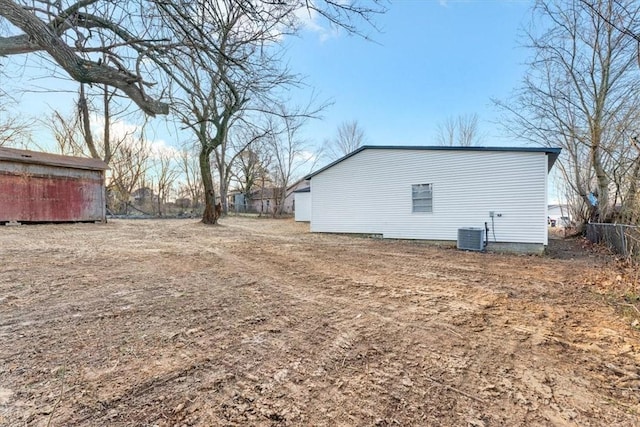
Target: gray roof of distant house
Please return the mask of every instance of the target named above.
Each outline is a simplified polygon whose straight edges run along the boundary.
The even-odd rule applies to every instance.
[[[306,187],[293,191],[293,193],[307,193],[311,191],[311,188],[309,187]]]
[[[421,151],[425,150],[432,151],[468,151],[499,152],[521,152],[544,153],[549,156],[549,170],[550,170],[561,152],[561,148],[531,147],[484,147],[476,146],[464,147],[456,146],[452,147],[446,146],[384,146],[366,145],[359,148],[343,157],[304,177],[305,180],[308,180],[322,172],[351,157],[367,149],[382,150],[396,150]]]

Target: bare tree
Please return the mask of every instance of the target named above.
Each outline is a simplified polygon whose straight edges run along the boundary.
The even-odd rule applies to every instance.
[[[236,207],[237,210],[245,210],[251,203],[253,190],[260,183],[263,190],[266,182],[270,180],[269,173],[269,169],[271,165],[271,155],[265,143],[265,138],[271,134],[267,134],[264,138],[254,142],[237,156],[233,165],[233,177],[236,181],[239,189],[244,196],[245,204],[243,208]]]
[[[630,4],[624,1],[616,1],[616,7],[615,14],[604,13],[598,5],[599,0],[580,0],[584,6],[585,6],[607,23],[621,33],[631,38],[636,42],[637,50],[637,59],[639,67],[640,65],[640,19],[637,8],[633,7],[633,3]]]
[[[42,52],[65,70],[71,78],[80,82],[105,85],[118,89],[149,115],[169,113],[169,105],[159,100],[163,88],[159,88],[153,96],[146,92],[156,84],[150,80],[155,74],[146,64],[166,64],[166,55],[178,47],[189,47],[197,51],[221,48],[225,50],[216,33],[210,35],[202,25],[202,13],[191,13],[214,6],[217,2],[201,1],[191,6],[188,2],[144,0],[137,1],[89,0],[64,1],[54,0],[0,0],[0,16],[22,32],[14,36],[13,29],[0,34],[0,56],[19,55],[36,52]],[[337,1],[331,0],[285,0],[277,2],[270,0],[223,0],[222,4],[230,9],[244,9],[245,23],[255,23],[273,32],[287,33],[295,31],[297,13],[302,7],[316,12],[333,24],[355,33],[362,21],[370,22],[376,14],[384,12],[381,0],[362,1],[358,0]],[[177,25],[166,28],[168,16]],[[275,9],[288,11],[284,16],[281,12],[272,13]],[[175,34],[168,34],[168,29],[177,30]]]
[[[123,116],[131,114],[127,111],[127,106],[122,107],[114,103],[115,91],[107,86],[93,88],[93,92],[88,94],[85,85],[80,84],[75,113],[69,116],[64,115],[55,109],[51,116],[44,120],[44,124],[50,129],[61,153],[69,155],[91,157],[103,160],[107,164],[111,164],[111,159],[125,141],[132,137],[137,130],[143,131],[144,125],[139,130],[135,127],[123,133],[114,133],[114,126]],[[92,106],[92,99],[100,100],[100,109]]]
[[[342,122],[338,127],[336,133],[333,139],[325,141],[325,149],[331,160],[336,160],[354,151],[366,143],[366,136],[364,131],[356,120]]]
[[[459,115],[456,117],[449,117],[444,122],[437,125],[437,132],[436,139],[439,145],[446,146],[460,146],[465,147],[479,145],[482,139],[479,133],[478,122],[479,122],[477,114]]]
[[[196,212],[200,209],[204,201],[203,198],[203,187],[199,163],[199,158],[197,150],[189,149],[184,148],[180,153],[179,160],[180,171],[185,181],[182,183],[182,190],[183,196],[187,195],[191,202],[192,211]]]
[[[534,9],[544,24],[540,33],[529,32],[528,43],[534,54],[529,71],[521,88],[511,103],[499,103],[510,114],[507,119],[508,128],[514,135],[540,145],[563,147],[559,168],[572,189],[589,209],[588,219],[606,222],[614,218],[616,205],[637,198],[634,178],[639,159],[639,152],[630,144],[638,134],[637,126],[640,109],[640,83],[635,65],[635,41],[619,31],[609,23],[617,21],[619,15],[634,11],[632,16],[638,16],[640,5],[632,0],[603,0],[588,6],[581,0],[568,0],[561,3],[539,0]]]
[[[272,131],[269,129],[263,129],[255,124],[257,121],[250,123],[244,120],[236,120],[233,126],[230,126],[227,139],[217,146],[214,150],[214,164],[219,180],[219,192],[223,214],[228,214],[228,202],[227,197],[231,180],[234,175],[234,165],[239,157],[252,145],[257,145],[256,142],[267,136]]]
[[[119,148],[120,144],[129,137],[131,132],[123,135],[118,135],[114,136],[112,133],[112,126],[113,122],[118,120],[118,117],[127,112],[127,106],[120,108],[114,106],[114,98],[116,94],[115,90],[106,85],[96,88],[97,92],[92,95],[88,95],[86,89],[85,84],[81,84],[77,104],[77,113],[83,136],[85,145],[88,152],[91,157],[100,159],[109,164],[113,155]],[[91,117],[92,112],[100,116],[102,135],[97,138],[93,135]],[[101,108],[90,108],[91,98],[97,99],[101,100]]]
[[[274,215],[282,215],[287,194],[287,189],[302,168],[311,169],[319,156],[310,150],[306,141],[300,137],[300,130],[308,118],[305,114],[289,114],[284,109],[279,118],[280,125],[273,128],[277,130],[267,138],[268,145],[272,160],[272,175],[275,186],[274,203]]]
[[[149,144],[143,134],[136,138],[128,138],[119,148],[112,158],[110,166],[110,175],[107,187],[108,192],[110,196],[110,206],[113,211],[126,214],[128,211],[129,204],[133,191],[138,187],[145,186],[147,172],[149,168],[149,161],[151,154],[151,150]]]
[[[79,121],[79,116],[76,114],[66,117],[59,111],[55,110],[44,122],[51,132],[56,142],[58,151],[63,155],[76,156],[87,156],[87,148],[84,140],[84,136]]]
[[[215,48],[206,50],[187,48],[175,50],[175,54],[163,67],[172,77],[172,89],[173,111],[183,125],[192,131],[199,144],[199,160],[204,187],[205,205],[202,222],[213,225],[217,222],[216,199],[211,167],[211,156],[215,151],[220,161],[216,164],[223,170],[220,180],[223,187],[227,178],[225,152],[232,124],[239,119],[248,111],[269,111],[273,91],[285,85],[295,84],[299,79],[282,66],[280,59],[281,52],[277,47],[281,34],[273,27],[286,22],[292,11],[291,6],[286,4],[269,4],[262,8],[252,7],[250,11],[231,0],[221,0],[216,2],[194,1],[179,7],[171,5],[166,14],[167,26],[175,26],[172,31],[176,34],[181,33],[180,22],[173,19],[183,14],[199,16],[201,31],[216,37]],[[270,19],[266,19],[263,15],[269,15]],[[182,37],[192,37],[185,33]]]
[[[31,134],[29,130],[30,125],[19,117],[14,115],[9,115],[5,116],[1,110],[0,112],[0,146],[7,146],[11,145],[13,146],[20,145],[24,146],[31,138]]]
[[[449,117],[444,122],[437,125],[437,132],[436,139],[439,145],[446,146],[457,146],[457,140],[456,136],[457,130],[457,123],[456,119]]]
[[[30,140],[31,136],[29,129],[32,123],[30,119],[25,119],[16,115],[9,113],[7,108],[13,101],[8,100],[8,95],[4,94],[0,89],[0,146],[17,145],[23,145]]]
[[[159,216],[165,216],[167,212],[165,208],[169,197],[179,173],[179,170],[176,164],[176,159],[172,152],[160,151],[151,156],[149,169],[153,183],[152,187],[156,194],[156,211]]]

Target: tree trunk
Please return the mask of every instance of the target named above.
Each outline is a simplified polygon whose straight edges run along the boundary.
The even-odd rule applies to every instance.
[[[86,95],[85,97],[84,83],[80,83],[80,88],[78,104],[78,107],[82,124],[83,134],[85,142],[90,152],[91,156],[95,159],[102,159],[96,148],[91,130],[90,115]],[[105,127],[109,127],[109,120],[105,118]],[[105,116],[109,113],[105,110]]]
[[[216,224],[218,219],[215,206],[215,193],[210,164],[210,156],[211,150],[206,147],[203,147],[200,152],[199,159],[204,190],[205,205],[202,219],[202,223],[207,224]]]
[[[284,208],[286,197],[286,187],[282,187],[284,188],[278,190],[279,196],[280,201],[277,207],[277,215],[281,217],[284,213]]]
[[[221,140],[220,144],[216,148],[215,154],[216,158],[216,166],[220,181],[219,184],[219,194],[222,214],[227,215],[228,213],[228,201],[229,175],[228,165],[226,162],[226,138]]]
[[[219,167],[218,170],[220,177],[219,191],[222,213],[226,215],[228,214],[228,188],[227,179],[225,178],[226,172],[225,167]]]
[[[597,216],[597,220],[603,223],[610,222],[612,209],[610,209],[609,192],[609,180],[606,172],[602,164],[600,149],[600,128],[592,130],[592,143],[590,155],[592,164],[596,177],[598,194],[597,199],[598,202],[596,208]]]

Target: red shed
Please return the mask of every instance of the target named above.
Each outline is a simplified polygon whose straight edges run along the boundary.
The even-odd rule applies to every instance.
[[[32,151],[0,147],[0,223],[13,222],[61,222],[106,221],[105,193],[105,172],[108,167],[103,161],[89,158],[72,157]]]

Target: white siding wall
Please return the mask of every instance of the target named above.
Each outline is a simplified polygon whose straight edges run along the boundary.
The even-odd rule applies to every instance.
[[[295,221],[305,221],[307,222],[311,220],[311,192],[304,192],[302,193],[293,193],[295,200]]]
[[[487,221],[490,227],[489,240],[500,242],[538,243],[547,244],[546,200],[547,184],[547,157],[544,153],[526,152],[454,151],[367,149],[313,177],[311,181],[311,232],[376,233],[388,238],[400,238],[456,241],[459,227],[483,227]],[[412,213],[412,197],[411,184],[433,183],[433,213]],[[491,225],[490,210],[502,215],[494,218],[495,228]]]

